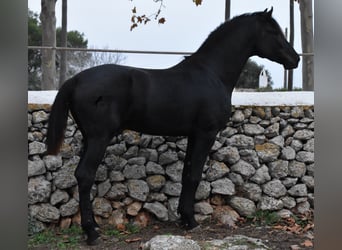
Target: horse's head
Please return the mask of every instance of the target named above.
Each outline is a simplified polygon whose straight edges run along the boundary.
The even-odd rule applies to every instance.
[[[259,12],[257,15],[257,24],[256,22],[258,32],[256,44],[256,48],[255,54],[263,58],[266,58],[272,61],[274,61],[283,65],[285,69],[291,69],[297,67],[300,59],[298,54],[293,48],[287,41],[279,25],[272,17],[273,6],[270,11]]]

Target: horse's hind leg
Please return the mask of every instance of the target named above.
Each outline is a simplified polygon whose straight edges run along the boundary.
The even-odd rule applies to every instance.
[[[187,229],[191,229],[199,225],[194,218],[194,208],[195,194],[198,186],[201,179],[203,168],[208,154],[215,139],[216,135],[216,131],[210,132],[199,130],[191,136],[189,136],[187,149],[182,176],[182,189],[180,198],[179,202],[178,211],[180,214],[182,223]]]
[[[83,229],[87,236],[87,244],[91,245],[95,243],[96,239],[99,237],[99,233],[94,229],[97,227],[97,223],[95,222],[92,209],[92,205],[90,199],[90,191],[93,184],[98,166],[102,159],[107,145],[109,142],[109,137],[99,137],[85,138],[84,152],[80,162],[75,172],[75,175],[78,182],[80,204],[81,220],[82,229]]]

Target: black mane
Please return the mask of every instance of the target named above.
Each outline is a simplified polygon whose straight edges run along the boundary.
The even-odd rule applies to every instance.
[[[227,20],[220,25],[213,31],[210,33],[208,37],[203,43],[197,51],[202,50],[208,48],[208,47],[217,46],[217,42],[222,40],[222,39],[227,37],[227,33],[228,35],[233,29],[243,21],[245,21],[253,17],[261,16],[264,12],[260,11],[259,12],[247,13],[236,16],[231,19]]]

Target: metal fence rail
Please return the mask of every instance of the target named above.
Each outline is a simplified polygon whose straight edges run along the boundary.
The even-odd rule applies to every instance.
[[[36,46],[28,46],[28,49],[37,49],[56,50],[75,51],[96,52],[101,52],[118,53],[139,54],[147,54],[168,55],[191,55],[195,52],[181,51],[158,51],[138,50],[129,50],[109,49],[101,49],[81,48],[62,47]],[[300,57],[301,56],[314,56],[314,53],[298,53]]]
[[[187,52],[167,51],[156,51],[136,50],[126,50],[106,49],[100,49],[82,48],[78,48],[62,47],[58,47],[38,46],[28,46],[28,49],[39,49],[56,50],[75,51],[95,52],[100,52],[119,53],[139,54],[146,54],[175,55],[190,55],[194,53],[192,52]]]

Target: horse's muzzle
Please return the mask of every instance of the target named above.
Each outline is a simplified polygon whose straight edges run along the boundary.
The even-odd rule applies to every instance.
[[[285,64],[284,63],[284,68],[290,70],[288,69],[292,69],[297,68],[300,60],[300,58],[298,54],[297,53],[295,57],[291,57],[289,61]]]

